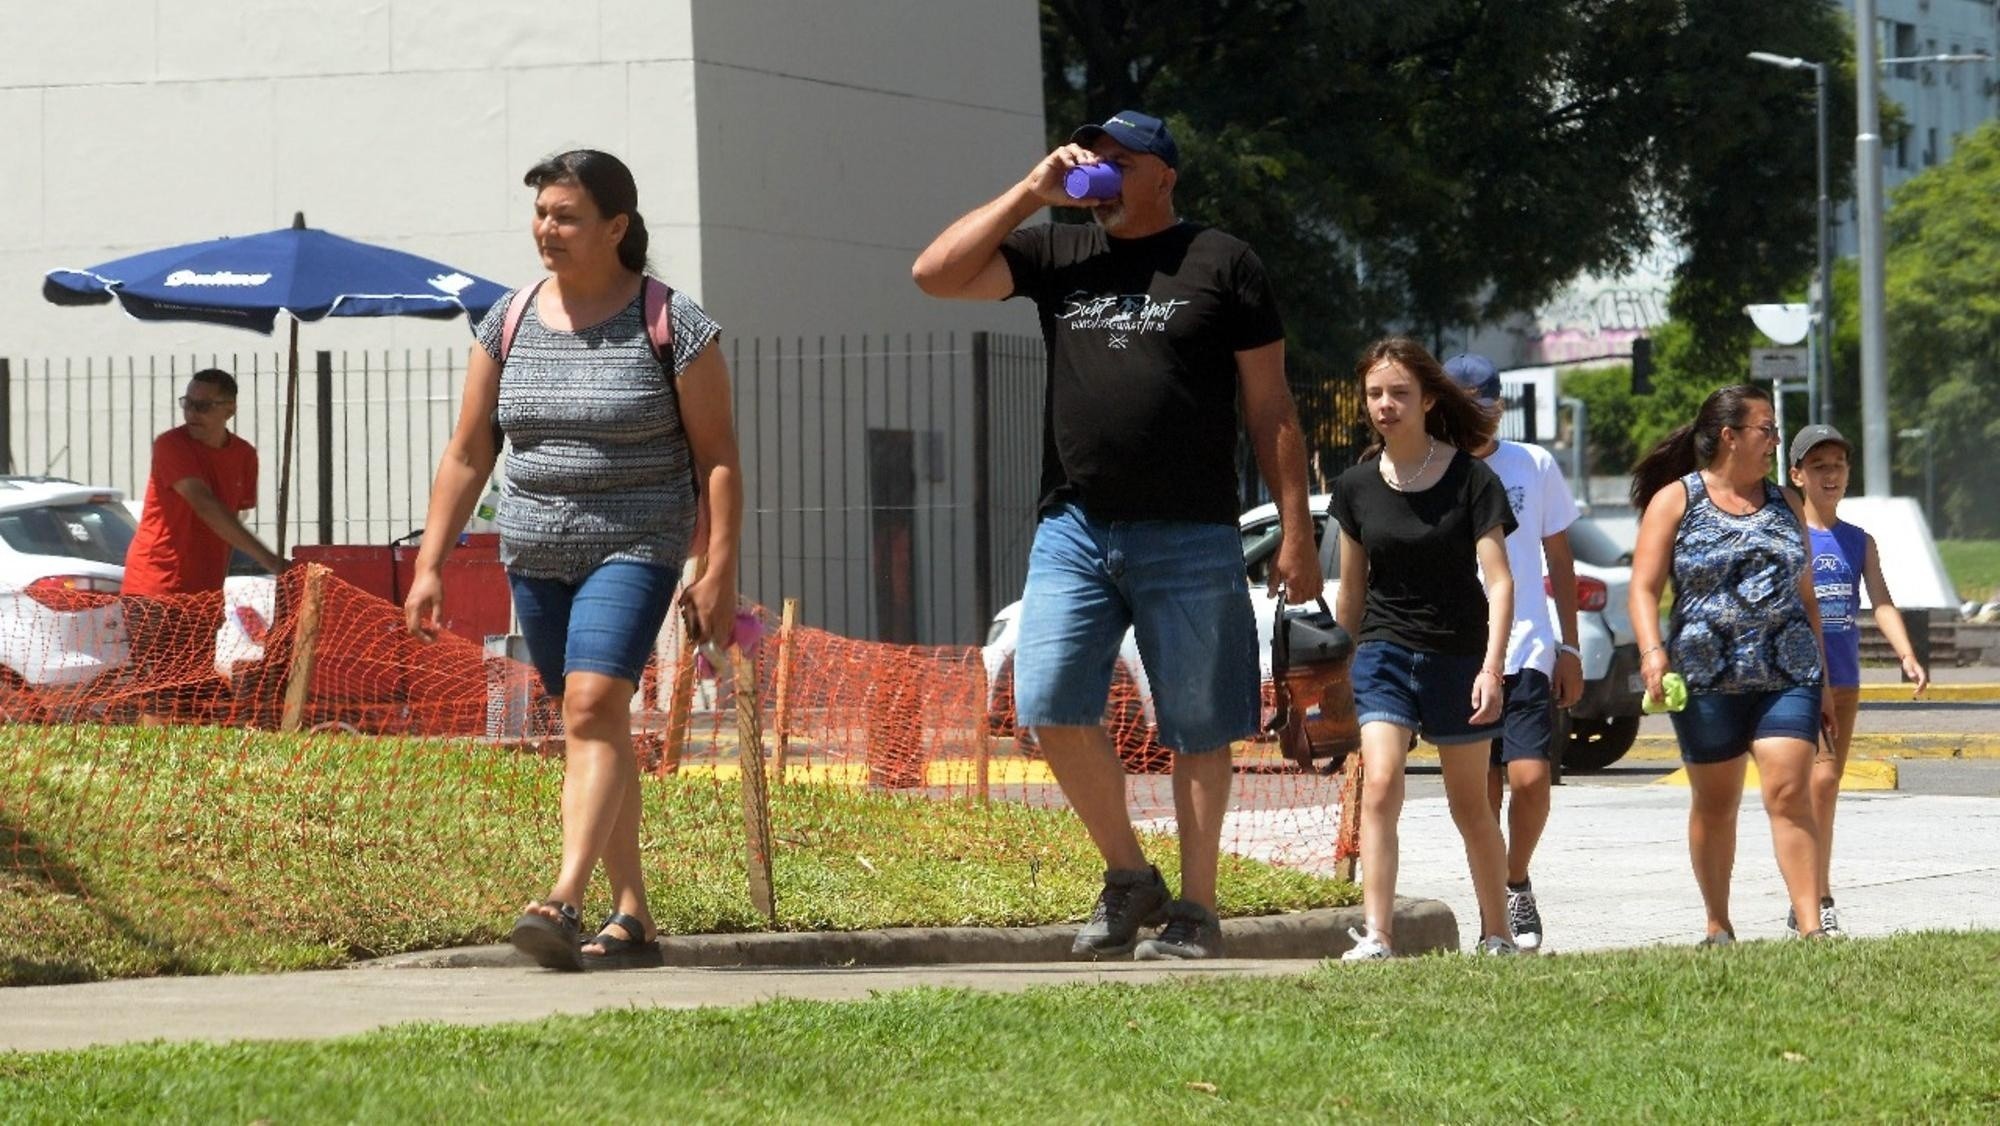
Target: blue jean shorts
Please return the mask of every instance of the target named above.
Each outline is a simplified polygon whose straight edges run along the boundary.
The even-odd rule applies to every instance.
[[[1127,629],[1131,628],[1150,687],[1160,744],[1179,752],[1209,752],[1256,732],[1261,708],[1256,631],[1239,533],[1231,526],[1173,521],[1098,521],[1073,504],[1045,512],[1037,526],[1022,605],[1014,674],[1018,723],[1024,726],[1090,726],[1102,722],[1115,664]]]
[[[1501,736],[1494,741],[1491,762],[1496,767],[1515,761],[1550,760],[1554,732],[1554,701],[1550,678],[1536,668],[1525,668],[1505,678]]]
[[[1734,694],[1690,693],[1686,709],[1670,715],[1684,762],[1704,764],[1727,762],[1749,751],[1754,741],[1767,738],[1796,738],[1815,745],[1819,739],[1821,689],[1817,684],[1770,691]]]
[[[1483,661],[1482,657],[1419,652],[1388,641],[1370,640],[1357,645],[1350,672],[1360,726],[1381,721],[1408,728],[1430,743],[1441,746],[1490,741],[1502,734],[1502,721],[1476,726],[1471,723],[1471,691]]]
[[[676,572],[655,564],[616,560],[598,565],[576,583],[508,574],[516,613],[534,665],[549,696],[562,696],[567,673],[588,672],[624,679],[637,686],[663,623],[680,575]]]

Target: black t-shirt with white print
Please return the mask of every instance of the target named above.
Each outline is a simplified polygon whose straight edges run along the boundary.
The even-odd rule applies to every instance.
[[[1265,269],[1246,243],[1220,231],[1184,222],[1158,234],[1136,239],[1111,238],[1098,224],[1046,224],[1012,231],[1001,248],[1013,274],[1014,294],[1036,302],[1049,355],[1049,384],[1045,400],[1042,506],[1074,501],[1097,520],[1171,520],[1236,525],[1238,507],[1235,459],[1238,425],[1236,353],[1282,340],[1283,326]]]
[[[1418,652],[1476,657],[1484,654],[1488,638],[1488,601],[1478,572],[1475,543],[1481,535],[1498,526],[1508,535],[1518,527],[1504,487],[1492,469],[1460,448],[1436,483],[1420,491],[1399,492],[1382,479],[1378,457],[1371,457],[1344,471],[1334,484],[1328,508],[1343,530],[1361,544],[1370,566],[1359,641],[1384,640]]]

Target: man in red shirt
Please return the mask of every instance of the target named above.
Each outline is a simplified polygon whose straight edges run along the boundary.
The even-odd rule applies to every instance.
[[[244,526],[237,514],[255,506],[258,464],[255,448],[227,428],[236,410],[237,383],[228,372],[208,368],[191,376],[180,402],[186,423],[156,437],[141,519],[126,559],[122,593],[149,597],[222,590],[232,548],[242,550],[266,570],[281,571],[285,562]]]
[[[242,524],[238,514],[255,506],[258,464],[255,448],[227,428],[236,408],[237,382],[225,371],[207,368],[192,375],[180,400],[185,423],[156,437],[139,525],[127,553],[123,586],[126,620],[132,641],[131,668],[146,688],[140,695],[141,725],[152,726],[171,721],[199,722],[205,693],[197,687],[212,680],[215,637],[223,619],[222,590],[233,548],[242,550],[263,567],[276,573],[285,563]]]

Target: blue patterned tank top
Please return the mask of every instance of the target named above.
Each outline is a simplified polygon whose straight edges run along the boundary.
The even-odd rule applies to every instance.
[[[1801,526],[1775,485],[1765,481],[1765,504],[1744,517],[1726,513],[1714,504],[1698,470],[1682,478],[1689,500],[1674,543],[1672,573],[1675,596],[1670,618],[1668,650],[1670,666],[1684,677],[1691,691],[1716,694],[1746,694],[1820,684],[1822,678],[1819,647],[1797,586],[1808,561]]]

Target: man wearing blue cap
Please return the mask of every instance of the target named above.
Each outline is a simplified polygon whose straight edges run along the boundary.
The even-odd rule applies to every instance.
[[[1522,952],[1539,951],[1545,936],[1528,868],[1550,814],[1554,708],[1568,708],[1578,700],[1583,686],[1577,622],[1578,599],[1573,557],[1566,531],[1579,513],[1552,455],[1537,445],[1494,439],[1472,452],[1496,473],[1506,491],[1518,525],[1506,539],[1510,571],[1516,575],[1514,617],[1506,661],[1502,736],[1494,741],[1489,797],[1497,816],[1506,790],[1513,791],[1507,813],[1509,922]],[[1490,410],[1500,410],[1501,382],[1493,362],[1479,354],[1460,354],[1446,361],[1444,370]],[[1543,590],[1531,577],[1544,574],[1556,604],[1558,623],[1551,623]]]
[[[1040,513],[1022,605],[1014,681],[1018,724],[1032,729],[1059,783],[1108,865],[1103,891],[1072,949],[1077,957],[1204,958],[1221,953],[1215,894],[1221,827],[1231,784],[1230,743],[1257,730],[1261,703],[1257,641],[1237,527],[1236,439],[1239,413],[1279,512],[1282,538],[1271,577],[1293,603],[1318,597],[1323,583],[1308,509],[1303,438],[1285,376],[1282,322],[1263,266],[1241,239],[1179,219],[1172,204],[1180,153],[1164,121],[1123,110],[1100,124],[1084,126],[1000,196],[958,219],[922,252],[912,270],[918,286],[935,297],[981,300],[1026,296],[1037,305],[1049,361]],[[1127,811],[1123,769],[1101,721],[1118,650],[1128,627],[1134,632],[1151,686],[1160,742],[1175,751],[1173,784],[1183,883],[1176,899],[1141,850]],[[1104,164],[1119,173],[1116,194],[1089,201],[1094,223],[1018,227],[1046,206],[1080,206],[1064,189],[1071,171]],[[1138,931],[1165,921],[1159,935],[1141,942]]]

